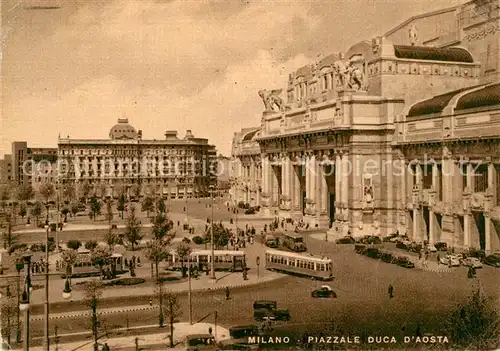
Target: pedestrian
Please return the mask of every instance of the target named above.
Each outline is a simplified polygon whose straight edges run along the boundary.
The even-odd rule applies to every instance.
[[[393,298],[394,294],[394,289],[392,285],[390,284],[388,287],[388,292],[389,298]]]
[[[228,286],[227,285],[225,292],[226,296],[226,300],[229,300],[230,296],[230,291]]]
[[[437,262],[438,266],[439,266],[441,262],[440,261],[440,255],[438,252],[437,257]]]
[[[150,298],[149,301],[149,305],[152,306],[153,302],[152,303],[152,298]]]
[[[422,258],[422,253],[420,250],[419,253],[418,259],[421,260]]]

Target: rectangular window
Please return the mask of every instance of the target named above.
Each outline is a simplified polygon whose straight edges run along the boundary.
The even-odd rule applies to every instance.
[[[437,198],[441,201],[443,200],[442,183],[443,179],[442,172],[442,166],[440,163],[437,167],[436,186]]]
[[[488,165],[484,164],[482,164],[477,167],[476,168],[474,174],[474,192],[485,192],[488,186]]]
[[[460,167],[461,171],[462,181],[462,192],[467,186],[467,173],[468,175],[467,168],[467,164],[462,164]]]
[[[427,164],[422,166],[422,183],[423,189],[431,189],[432,185],[432,171],[433,165],[431,164]]]

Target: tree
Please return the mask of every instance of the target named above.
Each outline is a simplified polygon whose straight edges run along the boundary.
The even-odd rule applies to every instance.
[[[70,249],[77,250],[81,247],[82,243],[78,240],[72,240],[74,239],[67,241],[67,247]]]
[[[3,232],[3,236],[4,248],[5,249],[10,251],[14,246],[15,245],[18,238],[18,234],[15,233],[12,229],[12,219],[11,215],[6,217],[7,223],[7,231]]]
[[[205,239],[206,243],[211,242],[211,232],[212,228],[213,228],[214,234],[214,247],[217,249],[223,248],[227,246],[229,242],[229,239],[230,235],[229,230],[219,223],[213,223],[213,227],[212,226],[208,227],[206,232],[205,233]]]
[[[497,310],[485,296],[478,286],[472,293],[467,302],[459,305],[452,314],[449,321],[449,331],[452,339],[455,345],[463,347],[465,349],[488,350],[498,349],[500,345],[500,340],[498,336],[500,332],[500,316]]]
[[[72,202],[70,206],[70,209],[73,216],[77,216],[76,215],[79,211],[79,204],[76,202]]]
[[[136,246],[142,238],[141,231],[141,225],[135,214],[135,207],[131,206],[125,230],[125,236],[128,242],[131,246],[133,252]]]
[[[85,282],[85,298],[84,302],[92,310],[91,325],[92,333],[94,337],[94,351],[98,351],[98,335],[100,324],[98,316],[97,311],[98,304],[101,297],[104,286],[102,282],[96,279],[92,279],[92,280]]]
[[[120,243],[119,236],[118,236],[111,230],[110,230],[104,234],[104,240],[109,247],[112,248],[117,244],[119,244]]]
[[[82,202],[85,202],[89,195],[91,191],[91,186],[87,181],[82,184],[81,189],[82,198],[84,201]]]
[[[20,206],[18,213],[19,217],[20,215],[23,221],[24,219],[24,218],[27,214],[27,207],[25,203],[21,203]]]
[[[52,198],[55,193],[55,189],[53,184],[51,183],[43,183],[38,190],[38,191],[44,202],[45,203],[46,203]]]
[[[4,338],[6,338],[9,345],[11,344],[12,331],[15,327],[15,323],[14,319],[16,316],[18,308],[18,304],[15,298],[11,296],[9,291],[7,296],[3,297],[1,301],[1,322],[0,320],[1,326],[0,335]]]
[[[36,226],[38,227],[39,219],[42,213],[42,205],[38,200],[34,205],[31,210],[31,216],[35,217],[36,222]]]
[[[123,219],[123,214],[126,208],[126,199],[124,194],[121,194],[118,199],[117,208],[121,215],[121,219]]]
[[[187,259],[188,261],[188,258],[191,253],[191,248],[187,243],[183,242],[182,242],[177,246],[176,250],[177,256],[178,254],[180,261],[181,259],[182,271],[183,272],[185,272],[184,268],[184,264]],[[188,269],[190,268],[189,266]]]
[[[172,228],[172,224],[165,215],[166,214],[159,214],[155,217],[152,229],[152,233],[155,239],[161,239],[167,236]]]
[[[149,215],[151,211],[154,211],[154,199],[150,197],[147,197],[143,199],[141,211],[142,210],[147,212],[147,216],[149,219]]]
[[[63,194],[64,198],[70,201],[74,200],[76,197],[76,190],[74,186],[72,185],[65,185],[64,187]]]
[[[103,273],[103,267],[111,262],[111,259],[112,253],[109,247],[103,246],[98,246],[91,251],[91,259],[93,264],[99,267],[101,275],[102,277]]]
[[[167,255],[167,247],[168,243],[163,240],[152,240],[147,243],[146,247],[144,252],[146,257],[150,262],[154,263],[156,270],[155,269],[156,282],[159,282],[159,263],[166,259]]]
[[[175,320],[182,315],[181,307],[177,295],[171,292],[166,292],[160,291],[160,297],[161,301],[160,304],[163,309],[163,313],[169,322],[170,330],[170,337],[169,335],[170,343],[170,347],[172,348],[175,346],[173,337]]]
[[[160,198],[157,203],[157,212],[160,214],[165,214],[166,212],[166,208],[164,200],[161,198]]]
[[[12,194],[12,189],[6,185],[2,185],[1,187],[0,185],[0,200],[3,202],[8,201],[10,198]]]
[[[62,210],[61,209],[61,213],[64,217],[64,222],[67,222],[67,216],[70,211],[68,207],[64,206]]]
[[[78,253],[76,250],[72,249],[68,249],[61,252],[61,258],[64,263],[66,271],[66,275],[71,282],[72,268],[76,263],[78,258]]]
[[[20,186],[19,186],[17,190],[17,199],[21,201],[27,201],[33,198],[34,196],[34,194],[32,186],[29,184],[24,184]]]
[[[101,214],[101,203],[99,200],[96,196],[92,196],[91,201],[91,211],[94,222],[95,221],[97,216]]]
[[[86,249],[91,251],[95,249],[98,245],[97,241],[91,240],[85,243],[85,247]]]

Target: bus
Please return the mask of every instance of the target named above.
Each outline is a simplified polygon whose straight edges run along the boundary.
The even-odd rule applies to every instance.
[[[286,273],[326,281],[333,279],[332,270],[332,260],[327,257],[317,256],[310,254],[305,254],[268,249],[266,252],[265,268],[268,270]]]
[[[246,256],[244,251],[224,250],[214,250],[214,267],[216,271],[243,271],[246,267]],[[191,264],[201,270],[205,270],[211,265],[212,251],[210,250],[193,250],[190,255]],[[187,268],[189,260],[181,261],[176,251],[172,249],[167,258],[167,264],[169,269],[174,270],[180,270],[184,264]]]
[[[286,248],[291,250],[295,252],[305,252],[307,249],[306,245],[305,245],[303,236],[299,234],[293,233],[285,233],[282,240],[283,240],[283,244]]]

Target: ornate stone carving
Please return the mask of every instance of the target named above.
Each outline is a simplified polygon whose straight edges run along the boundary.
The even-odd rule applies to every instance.
[[[267,90],[260,90],[258,93],[262,99],[265,107],[265,112],[280,112],[284,111],[284,102],[280,95],[282,93],[282,89],[276,89],[271,91]]]
[[[484,25],[473,31],[471,31],[464,36],[464,39],[470,42],[470,41],[479,40],[485,38],[488,34],[493,34],[500,29],[497,24],[491,22]]]
[[[337,81],[337,86],[343,89],[362,90],[366,90],[364,83],[364,77],[363,66],[364,60],[361,55],[354,55],[351,59],[347,61],[342,58],[333,64],[334,71]]]

